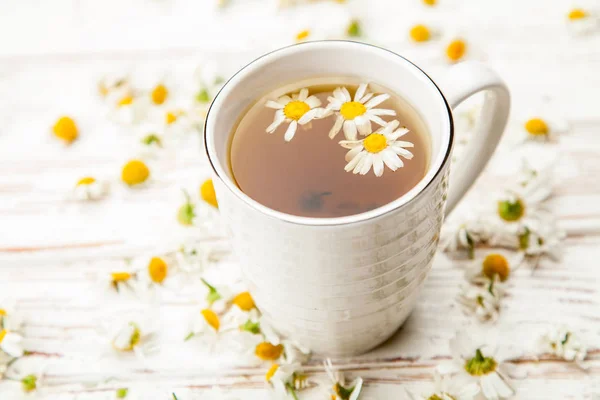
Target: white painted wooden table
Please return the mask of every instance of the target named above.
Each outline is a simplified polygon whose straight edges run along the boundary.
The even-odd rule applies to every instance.
[[[444,36],[455,32],[468,39],[475,57],[489,62],[506,78],[515,100],[509,134],[515,134],[530,107],[550,107],[570,122],[572,131],[546,150],[556,154],[562,174],[552,204],[569,233],[562,263],[543,262],[533,276],[529,270],[519,270],[510,285],[510,297],[494,330],[500,335],[502,345],[515,349],[514,364],[529,377],[515,382],[518,399],[584,399],[600,397],[600,343],[590,343],[588,371],[549,357],[535,362],[528,351],[543,328],[564,323],[598,338],[600,331],[600,270],[596,259],[600,256],[600,161],[600,110],[597,96],[600,89],[600,37],[574,38],[568,34],[564,19],[570,4],[537,0],[476,1],[440,0],[438,8],[426,8],[418,0],[352,1],[347,5],[317,4],[277,13],[268,1],[233,0],[229,10],[215,11],[211,1],[177,0],[170,1],[60,0],[49,2],[31,0],[0,3],[0,298],[13,297],[28,320],[26,346],[32,353],[23,363],[48,363],[45,398],[84,399],[111,398],[115,388],[137,384],[150,384],[178,391],[186,388],[201,394],[218,384],[240,398],[264,398],[264,366],[246,365],[229,356],[201,356],[181,341],[195,303],[188,297],[165,293],[151,309],[161,326],[162,352],[144,363],[131,359],[110,358],[91,363],[80,359],[98,345],[89,339],[105,315],[149,307],[138,302],[110,299],[102,293],[97,277],[121,266],[124,258],[151,251],[184,230],[173,217],[181,201],[181,187],[194,191],[208,174],[207,163],[198,143],[154,166],[154,182],[147,189],[131,191],[116,185],[107,201],[79,204],[67,198],[74,182],[85,174],[116,178],[124,161],[131,155],[131,136],[108,122],[96,95],[96,81],[106,72],[129,69],[156,76],[168,72],[173,76],[188,76],[199,61],[216,58],[229,73],[263,52],[292,42],[296,32],[309,27],[319,35],[326,35],[353,15],[361,17],[368,38],[413,59],[435,78],[446,70],[441,42],[416,47],[406,39],[409,26],[422,22],[438,27]],[[454,299],[463,278],[461,268],[439,253],[416,310],[400,332],[385,345],[364,356],[338,361],[351,376],[361,375],[366,381],[366,399],[403,399],[403,387],[420,391],[431,386],[431,373],[438,362],[449,357],[448,340],[457,329],[475,323],[457,308]],[[49,134],[51,124],[61,114],[74,115],[81,126],[81,139],[68,149]],[[479,190],[499,185],[498,172],[509,155],[506,149],[478,185]],[[324,375],[318,356],[306,368],[318,376]],[[535,161],[538,151],[522,149],[523,155]],[[324,29],[334,10],[341,13],[328,29]],[[0,382],[0,399],[5,400],[6,382]],[[315,390],[305,398],[323,398]],[[226,260],[222,269],[238,261]]]

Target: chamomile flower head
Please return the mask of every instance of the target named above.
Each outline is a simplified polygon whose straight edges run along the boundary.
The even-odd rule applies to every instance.
[[[100,181],[95,178],[90,176],[86,176],[79,179],[76,184],[73,192],[75,199],[84,201],[93,200],[98,200],[105,196],[108,190],[108,182]]]
[[[368,83],[362,83],[357,89],[353,99],[347,88],[343,87],[336,88],[333,92],[333,96],[328,97],[329,103],[326,108],[327,114],[333,112],[336,117],[334,125],[330,131],[329,137],[334,138],[343,128],[345,138],[352,141],[356,140],[358,132],[364,136],[372,132],[371,121],[383,127],[387,123],[380,117],[385,116],[396,116],[396,111],[389,109],[375,108],[379,105],[390,98],[389,94],[382,94],[376,95],[368,90]]]
[[[552,116],[545,114],[535,114],[529,115],[522,119],[520,135],[518,142],[532,141],[539,142],[552,142],[556,141],[558,137],[568,132],[569,130],[569,125],[566,121],[555,116]]]
[[[160,105],[164,104],[167,100],[170,94],[169,90],[166,83],[161,81],[153,85],[149,92],[149,96],[150,100],[153,105]]]
[[[265,380],[272,387],[279,398],[287,398],[290,394],[294,397],[296,397],[296,392],[306,388],[308,385],[308,381],[307,376],[302,373],[301,365],[298,363],[285,363],[281,364],[273,363],[267,371],[265,375]]]
[[[130,83],[128,75],[124,73],[112,73],[106,75],[99,79],[97,87],[98,89],[98,93],[102,98],[106,99],[110,96],[114,96],[116,92],[121,92],[130,90]]]
[[[447,42],[445,49],[445,53],[447,61],[454,63],[461,61],[466,57],[469,46],[464,38],[456,37]]]
[[[141,124],[138,130],[137,137],[139,152],[139,158],[143,159],[156,158],[160,153],[164,151],[166,146],[165,139],[165,135],[163,135],[163,129],[156,124],[144,123],[146,124]]]
[[[346,158],[347,164],[345,168],[347,172],[351,171],[355,174],[366,175],[373,168],[375,176],[381,176],[384,171],[384,165],[393,171],[404,166],[401,156],[409,160],[413,158],[413,154],[407,149],[415,146],[410,142],[398,140],[409,131],[404,127],[398,128],[399,122],[394,120],[375,132],[360,140],[348,140],[340,141],[340,145],[345,148],[349,149]]]
[[[321,106],[321,101],[314,95],[309,95],[309,90],[303,87],[299,92],[291,95],[284,95],[275,100],[268,100],[265,106],[276,110],[273,123],[266,128],[266,132],[270,133],[274,133],[277,128],[284,123],[289,124],[284,136],[285,141],[289,142],[294,136],[299,125],[306,125],[314,119],[322,117],[324,110]]]
[[[127,263],[122,268],[113,270],[102,275],[102,283],[106,285],[106,291],[113,294],[124,295],[132,295],[135,297],[145,297],[146,293],[145,288],[141,281],[139,273]]]
[[[471,383],[475,383],[479,388],[482,395],[488,400],[509,398],[515,394],[504,368],[502,361],[493,347],[485,343],[479,338],[470,337],[466,332],[458,332],[450,341],[450,348],[452,356],[452,361],[440,363],[437,368],[437,372],[443,376],[457,374]]]
[[[498,278],[490,280],[484,285],[465,285],[461,287],[461,291],[457,298],[458,303],[462,306],[463,310],[466,314],[475,316],[479,322],[495,322],[499,316],[501,308],[501,300],[504,295],[504,291]]]
[[[147,118],[149,111],[150,103],[149,99],[143,96],[131,87],[127,86],[122,90],[118,90],[110,94],[107,98],[107,104],[109,108],[109,118],[119,124],[127,126],[136,125]]]
[[[156,330],[149,319],[135,318],[125,319],[121,318],[108,328],[110,344],[114,351],[121,353],[133,353],[142,358],[156,352],[159,346]]]
[[[585,35],[597,32],[600,28],[600,19],[598,13],[594,10],[579,8],[572,8],[567,14],[567,22],[569,30],[576,35]]]
[[[63,141],[67,144],[70,144],[77,139],[79,134],[79,130],[76,123],[72,117],[68,116],[61,116],[55,123],[52,128],[52,130],[55,136]]]
[[[465,274],[466,279],[475,284],[488,285],[490,281],[498,280],[500,282],[504,282],[509,279],[512,272],[512,268],[517,268],[513,260],[515,257],[508,256],[502,252],[492,252],[481,258],[479,258],[473,261],[470,266],[467,267]]]
[[[150,175],[150,171],[148,167],[144,161],[138,159],[134,159],[129,161],[123,166],[121,176],[121,180],[126,184],[130,186],[138,185],[146,182]]]
[[[358,377],[352,383],[347,383],[344,374],[333,366],[330,359],[327,359],[323,364],[331,385],[331,389],[328,396],[333,400],[357,400],[361,394],[363,383],[362,378]]]
[[[431,39],[432,35],[431,29],[427,26],[423,24],[417,24],[412,27],[409,31],[409,36],[412,41],[419,43],[427,42]]]
[[[201,273],[213,263],[217,262],[229,253],[229,248],[208,242],[195,239],[193,240],[188,240],[181,244],[175,254],[175,261],[178,268],[179,269],[187,273]]]
[[[459,377],[443,376],[438,373],[434,373],[434,391],[423,395],[415,395],[408,391],[406,392],[411,400],[474,400],[480,391],[478,384],[471,382],[466,382],[464,378]]]
[[[490,236],[490,224],[480,218],[471,220],[461,221],[454,223],[448,223],[444,224],[442,232],[442,241],[441,246],[445,251],[454,252],[458,250],[466,250],[470,258],[474,258],[474,251],[477,244],[486,242]]]
[[[564,360],[574,362],[580,364],[585,360],[587,353],[587,348],[582,342],[577,332],[570,330],[563,326],[562,327],[550,329],[538,339],[538,348],[540,353],[547,354],[551,354]]]

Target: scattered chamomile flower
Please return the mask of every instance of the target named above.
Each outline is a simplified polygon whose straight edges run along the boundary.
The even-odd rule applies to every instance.
[[[409,31],[409,35],[412,41],[419,43],[426,42],[431,39],[432,35],[430,28],[425,25],[421,24],[417,24],[412,27]]]
[[[245,291],[238,294],[234,296],[232,300],[232,304],[236,306],[240,309],[244,311],[250,311],[256,308],[254,300],[249,292]]]
[[[121,180],[126,184],[130,186],[138,185],[146,182],[150,175],[150,171],[147,165],[141,160],[135,159],[129,161],[124,165],[122,169]]]
[[[213,243],[193,239],[195,240],[189,240],[182,244],[175,253],[175,259],[178,268],[187,273],[201,273],[212,263],[220,261],[225,255],[229,254],[229,249],[222,246],[219,246]]]
[[[573,8],[568,12],[567,16],[567,20],[568,26],[572,33],[576,35],[584,35],[596,32],[600,27],[600,20],[595,12],[588,10],[580,8]]]
[[[196,216],[195,211],[195,205],[192,201],[188,193],[184,190],[183,192],[185,197],[185,202],[178,210],[177,215],[177,219],[180,224],[186,226],[192,226],[195,216]]]
[[[276,345],[269,342],[264,341],[255,346],[255,355],[260,359],[264,361],[276,361],[283,355],[284,349],[283,344],[278,344]]]
[[[362,378],[358,377],[351,383],[347,385],[345,381],[345,377],[343,373],[333,367],[330,359],[328,359],[323,363],[326,372],[331,382],[332,386],[330,394],[330,398],[333,400],[355,400],[359,399],[362,390],[363,382]]]
[[[446,59],[450,62],[455,63],[461,61],[465,58],[468,48],[467,42],[462,38],[456,38],[448,42],[445,49]]]
[[[107,281],[107,287],[111,292],[121,294],[126,294],[124,293],[132,294],[136,296],[144,295],[143,288],[140,282],[139,277],[137,272],[132,270],[129,266],[127,266],[120,270],[114,270],[107,275],[109,276],[103,275],[103,281]]]
[[[380,116],[395,116],[396,112],[390,109],[374,108],[390,98],[389,94],[380,94],[374,97],[374,93],[368,91],[368,83],[362,83],[357,89],[353,99],[347,88],[343,87],[336,88],[333,92],[333,96],[328,97],[328,103],[324,117],[333,112],[336,116],[336,120],[328,135],[332,139],[343,129],[346,140],[357,140],[357,133],[366,136],[372,132],[371,121],[381,126],[385,126],[387,124]]]
[[[298,362],[303,363],[309,360],[311,352],[309,349],[294,340],[281,337],[273,328],[267,319],[263,316],[261,316],[258,322],[259,322],[260,330],[265,342],[269,343],[274,346],[283,346],[283,359],[288,363]]]
[[[302,373],[301,366],[299,363],[282,364],[273,363],[265,375],[266,382],[272,386],[276,394],[281,398],[287,398],[289,394],[295,399],[297,399],[296,391],[302,390],[308,387],[308,381],[307,376]]]
[[[89,176],[79,179],[74,189],[74,195],[75,199],[85,201],[92,200],[96,200],[100,199],[105,196],[108,190],[108,186],[107,182],[99,181],[96,178]]]
[[[66,116],[62,116],[57,120],[52,129],[55,136],[63,141],[67,144],[71,144],[75,140],[77,139],[79,133],[78,128],[75,122],[72,117]]]
[[[496,352],[487,345],[479,338],[472,338],[465,332],[457,332],[455,336],[450,340],[450,348],[452,356],[452,361],[442,363],[438,365],[437,370],[443,376],[457,374],[471,382],[476,383],[479,387],[482,395],[488,400],[509,398],[515,394],[515,390],[512,387],[501,359]]]
[[[129,80],[128,76],[124,74],[110,74],[101,78],[98,82],[97,86],[99,95],[104,98],[114,94],[119,91],[127,91],[130,89]]]
[[[274,133],[279,126],[285,122],[289,124],[284,136],[285,141],[288,142],[293,138],[299,125],[303,125],[307,124],[316,118],[321,118],[325,110],[321,107],[321,101],[314,95],[309,95],[309,89],[303,88],[296,94],[280,96],[276,101],[270,100],[266,102],[265,106],[276,110],[273,123],[266,128],[266,133]]]
[[[344,140],[339,142],[342,147],[349,149],[346,155],[347,164],[344,169],[348,172],[352,171],[355,174],[365,175],[373,168],[374,174],[379,177],[383,175],[385,165],[393,171],[403,167],[404,163],[399,156],[409,160],[413,158],[413,154],[405,148],[415,147],[413,143],[405,141],[397,140],[409,131],[404,127],[398,128],[399,122],[394,120],[375,132],[360,140]]]
[[[23,337],[18,333],[3,327],[0,331],[0,354],[4,353],[0,358],[18,358],[24,356],[24,351],[22,345]]]
[[[163,135],[158,132],[162,132],[162,129],[157,129],[156,125],[152,124],[142,124],[140,127],[138,136],[140,152],[139,155],[140,159],[155,158],[165,150],[165,143]]]
[[[468,285],[463,285],[457,299],[458,303],[462,306],[463,310],[466,314],[473,315],[481,322],[495,322],[499,316],[501,305],[501,300],[504,295],[504,290],[499,282],[498,278],[487,281],[484,286]]]
[[[168,98],[170,94],[169,90],[164,82],[160,82],[155,85],[151,89],[149,94],[150,98],[152,104],[157,105],[161,105],[165,103]]]
[[[189,333],[184,340],[187,341],[193,338],[201,336],[202,338],[202,342],[212,347],[218,338],[221,327],[221,321],[219,316],[216,312],[209,308],[204,308],[199,313],[195,313],[192,319]]]
[[[112,348],[119,353],[134,353],[138,358],[143,358],[157,351],[159,347],[156,331],[149,321],[133,319],[118,323],[110,327],[109,337]]]
[[[346,29],[346,35],[349,37],[361,37],[362,35],[362,29],[360,21],[358,19],[355,19],[351,20]]]
[[[221,287],[218,289],[214,286],[209,283],[206,279],[202,278],[201,277],[201,281],[208,290],[205,299],[209,307],[219,313],[225,312],[230,306],[230,302],[233,296],[229,289],[226,287]]]
[[[145,269],[148,277],[151,282],[155,284],[163,284],[169,273],[169,266],[163,257],[155,257],[157,256],[151,258],[147,263],[147,267]]]
[[[533,268],[536,268],[541,258],[547,257],[554,261],[558,261],[561,259],[563,250],[563,242],[566,235],[565,231],[555,224],[549,224],[540,231],[534,231],[525,226],[521,227],[518,236],[519,250],[523,252],[525,261],[530,263],[533,262]]]
[[[554,142],[559,136],[568,132],[569,126],[567,122],[558,118],[538,115],[532,115],[522,121],[522,127],[521,136],[517,142],[520,143],[527,141],[548,142]]]
[[[450,223],[444,224],[442,234],[443,239],[441,245],[442,249],[451,252],[455,252],[460,249],[467,250],[469,258],[473,259],[475,247],[479,244],[484,243],[489,239],[490,235],[489,227],[487,223],[481,219],[474,219],[452,224]]]
[[[443,376],[436,372],[434,375],[434,392],[423,395],[415,395],[408,391],[406,392],[411,400],[474,400],[479,393],[480,390],[478,384],[466,382],[459,377]]]
[[[128,126],[137,124],[144,120],[147,116],[149,111],[149,101],[137,95],[131,88],[126,88],[128,90],[118,91],[118,97],[114,96],[110,96],[107,101],[110,101],[109,105],[110,107],[109,118],[119,124]]]
[[[508,280],[511,274],[511,262],[509,262],[509,257],[497,252],[487,254],[484,258],[474,260],[465,272],[465,276],[468,281],[477,284],[488,285],[489,281],[498,279],[501,282]]]
[[[548,331],[539,338],[538,343],[538,349],[543,354],[551,354],[564,360],[576,363],[581,366],[587,355],[587,348],[581,341],[577,333],[569,330],[565,326],[558,328],[554,328]]]
[[[213,179],[208,179],[203,182],[200,188],[200,197],[207,203],[211,205],[216,208],[218,208],[218,203],[214,186]]]

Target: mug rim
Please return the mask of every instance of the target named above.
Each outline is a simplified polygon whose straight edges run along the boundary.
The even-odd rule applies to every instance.
[[[280,221],[302,226],[339,226],[360,223],[378,218],[409,204],[415,200],[434,183],[449,160],[454,141],[454,123],[450,105],[440,89],[430,76],[414,63],[402,56],[388,49],[371,44],[347,40],[320,40],[293,44],[270,51],[254,59],[242,67],[225,82],[211,103],[207,112],[203,129],[205,151],[209,162],[215,176],[222,181],[227,188],[239,199],[249,206],[265,215]],[[406,193],[393,201],[366,212],[339,217],[329,217],[323,218],[298,216],[279,211],[266,206],[248,196],[229,178],[219,163],[214,161],[217,157],[214,146],[208,146],[215,141],[209,141],[207,130],[211,113],[218,98],[236,77],[262,60],[291,51],[299,47],[316,47],[331,44],[354,45],[383,51],[397,57],[412,67],[428,80],[439,95],[444,105],[449,125],[449,134],[444,155],[441,162],[422,188],[415,192],[413,191],[422,181]],[[430,168],[422,179],[424,180],[431,171]]]

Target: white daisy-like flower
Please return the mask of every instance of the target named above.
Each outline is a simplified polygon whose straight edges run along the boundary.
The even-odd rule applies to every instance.
[[[11,358],[23,357],[24,351],[22,344],[23,337],[19,333],[11,331],[5,328],[0,329],[0,352]]]
[[[560,228],[557,224],[551,222],[541,227],[536,231],[530,229],[526,226],[523,226],[518,233],[518,249],[524,253],[525,260],[529,261],[534,260],[536,264],[542,257],[547,257],[554,261],[560,261],[563,251],[563,242],[566,235],[565,231]]]
[[[409,160],[413,158],[413,154],[406,148],[414,147],[414,143],[397,140],[409,131],[404,127],[398,128],[399,122],[394,120],[362,140],[345,140],[339,142],[342,147],[350,149],[346,155],[347,164],[345,168],[346,171],[351,171],[355,174],[366,175],[372,168],[376,176],[380,176],[384,173],[384,164],[394,172],[405,165],[400,156]]]
[[[437,371],[442,375],[452,375],[456,374],[461,375],[470,382],[476,383],[479,387],[484,397],[489,400],[505,399],[514,395],[515,391],[511,385],[502,360],[498,355],[496,350],[485,344],[477,338],[472,338],[465,332],[458,332],[450,341],[450,348],[452,356],[452,360],[448,362],[444,362],[437,366]]]
[[[504,282],[509,278],[511,274],[519,265],[513,261],[516,259],[519,260],[519,258],[513,255],[509,255],[502,252],[494,252],[486,255],[485,257],[476,259],[466,268],[465,276],[468,281],[474,284],[484,285],[487,286],[491,280],[497,280],[500,282]]]
[[[464,377],[452,377],[448,375],[443,376],[436,372],[434,375],[435,392],[424,395],[415,395],[409,391],[406,392],[411,400],[474,400],[480,391],[479,386],[475,383],[465,381]]]
[[[201,342],[209,347],[213,347],[216,343],[219,335],[222,329],[221,323],[221,319],[216,312],[209,308],[205,308],[194,314],[191,319],[190,327],[190,331],[184,340],[187,341],[193,338],[199,338]]]
[[[164,131],[158,127],[157,124],[152,124],[146,123],[140,125],[138,136],[139,149],[141,158],[155,158],[162,152],[164,152],[166,145],[165,140],[165,136],[160,132]]]
[[[538,348],[541,353],[551,354],[567,361],[576,362],[579,366],[585,360],[587,353],[587,348],[582,342],[578,334],[563,326],[558,328],[553,328],[540,337],[538,343]]]
[[[144,97],[139,96],[138,93],[129,87],[125,88],[126,89],[116,91],[107,97],[107,104],[109,108],[108,118],[121,125],[136,125],[145,119],[148,115],[150,108],[150,101]]]
[[[176,264],[181,270],[187,273],[201,273],[212,264],[221,260],[225,255],[229,254],[229,249],[219,244],[195,239],[191,239],[186,241],[180,245],[178,250],[175,254]]]
[[[126,266],[125,268],[111,272],[108,274],[103,274],[101,280],[107,284],[107,288],[110,292],[123,293],[127,293],[136,294],[141,287],[137,274],[130,266]]]
[[[504,290],[499,282],[498,278],[491,280],[486,284],[482,286],[478,285],[463,285],[457,299],[458,303],[462,306],[464,312],[468,314],[473,315],[481,322],[495,322],[499,316],[501,308],[501,300],[504,294]]]
[[[217,287],[213,285],[203,278],[201,278],[201,281],[207,290],[204,295],[204,298],[207,306],[214,310],[218,313],[221,314],[228,310],[231,304],[234,294],[230,289],[230,288],[224,285],[220,285]]]
[[[3,399],[5,398],[13,400],[29,400],[42,397],[44,380],[44,371],[40,368],[36,368],[40,371],[18,371],[16,375],[4,379],[2,390]]]
[[[113,349],[120,353],[127,353],[131,352],[142,359],[158,351],[159,345],[156,331],[153,325],[149,320],[144,319],[126,320],[128,321],[118,323],[113,326],[109,327],[109,333],[110,343]]]
[[[283,356],[287,363],[297,362],[304,363],[310,358],[311,350],[294,340],[282,337],[276,332],[268,321],[263,317],[259,318],[260,330],[266,342],[268,342],[275,346],[282,345],[283,347]]]
[[[339,399],[355,400],[359,399],[362,389],[363,383],[363,379],[359,377],[349,384],[346,384],[346,382],[344,374],[333,366],[330,359],[326,359],[323,364],[333,389],[329,393],[332,399],[341,400]]]
[[[353,100],[347,88],[343,87],[336,88],[333,92],[333,96],[328,97],[329,103],[325,109],[329,112],[334,112],[336,116],[336,120],[329,134],[329,138],[334,138],[343,128],[345,138],[350,141],[356,141],[358,132],[364,136],[368,135],[372,132],[371,121],[381,126],[385,126],[386,122],[380,116],[396,116],[396,111],[389,109],[374,108],[390,98],[390,94],[380,94],[376,96],[372,93],[368,92],[368,83],[363,83],[358,87]]]
[[[95,200],[101,199],[103,197],[107,194],[109,187],[108,183],[104,181],[100,181],[93,177],[87,176],[89,177],[84,177],[79,180],[76,185],[73,192],[75,199],[84,201]]]
[[[273,133],[284,122],[289,124],[284,136],[285,141],[290,141],[294,136],[299,125],[304,125],[312,121],[313,119],[322,117],[325,110],[320,107],[321,101],[314,95],[309,95],[309,89],[303,88],[296,94],[280,96],[276,101],[270,100],[266,102],[265,106],[276,110],[273,123],[266,128],[266,132]]]
[[[484,243],[490,238],[490,226],[489,222],[485,221],[481,218],[471,220],[461,221],[457,223],[445,223],[442,229],[442,238],[441,246],[445,251],[454,252],[460,249],[467,250],[470,258],[474,258],[474,253],[475,247],[479,244]]]
[[[290,394],[295,398],[297,398],[296,391],[304,389],[308,386],[308,381],[306,375],[302,374],[301,363],[295,363],[281,364],[273,363],[265,375],[266,382],[272,386],[279,398],[284,399]]]
[[[585,35],[597,32],[600,28],[600,17],[597,11],[593,10],[588,10],[580,8],[573,8],[567,15],[567,22],[569,30],[576,35]]]
[[[521,125],[520,136],[516,143],[520,143],[528,141],[547,142],[553,142],[561,135],[566,134],[569,130],[569,124],[564,120],[560,119],[555,116],[543,115],[533,115],[522,120]]]

